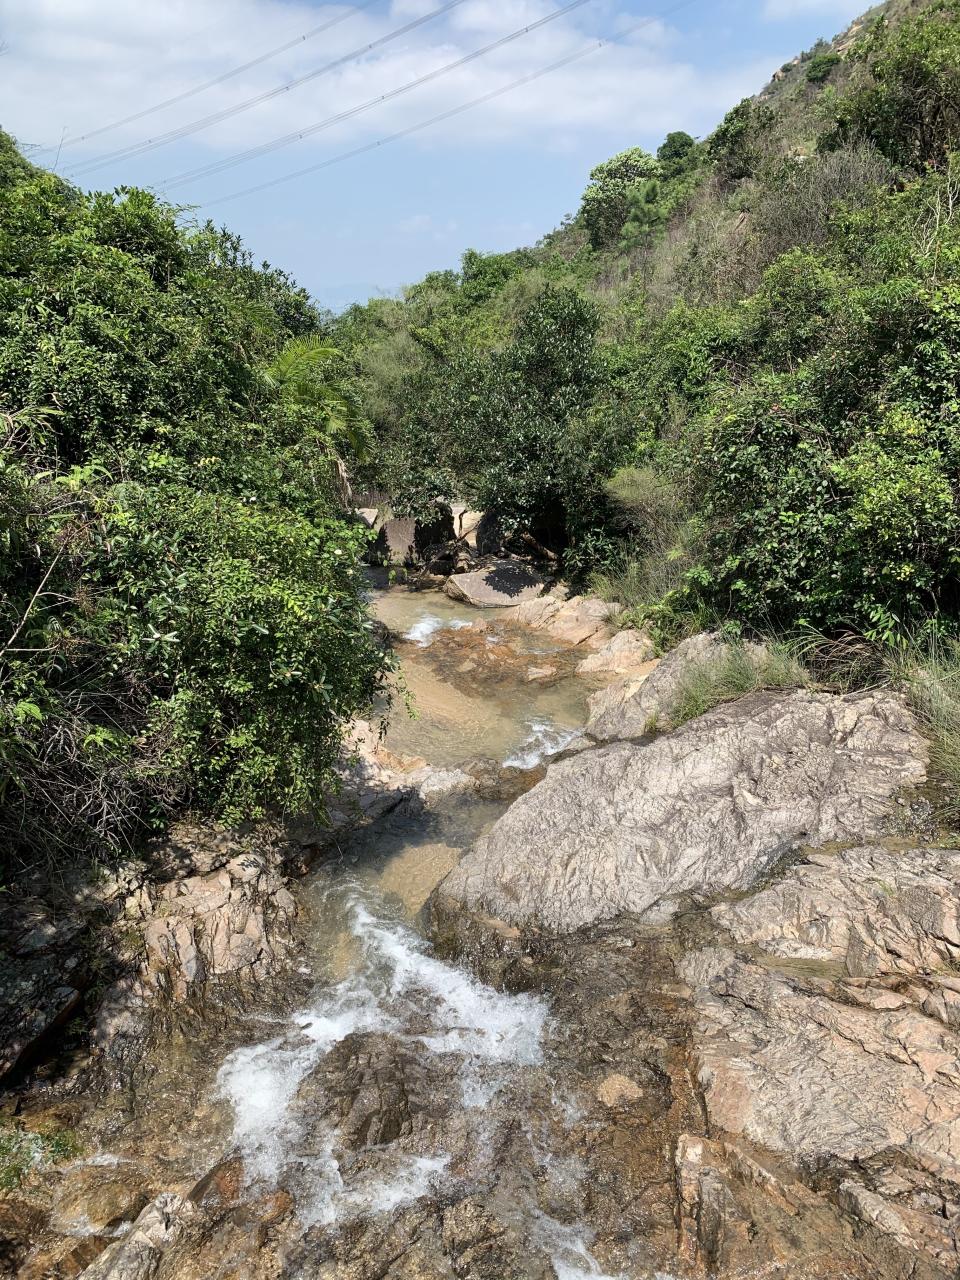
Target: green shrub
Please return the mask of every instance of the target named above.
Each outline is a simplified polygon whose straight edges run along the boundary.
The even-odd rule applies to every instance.
[[[824,83],[831,75],[834,70],[843,60],[837,52],[826,50],[822,50],[813,54],[806,65],[806,78],[809,83],[817,85]]]
[[[707,154],[719,176],[729,182],[742,180],[757,174],[769,153],[769,141],[774,117],[768,105],[747,98],[730,111],[707,141]]]
[[[942,787],[939,809],[941,818],[956,829],[960,824],[960,647],[953,637],[913,640],[896,648],[888,658],[888,668],[894,681],[905,689],[913,708],[930,743],[930,774]]]
[[[137,189],[87,196],[26,165],[7,144],[0,151],[0,762],[0,842],[5,860],[109,852],[184,805],[233,821],[322,804],[343,723],[366,706],[382,680],[383,662],[363,606],[359,564],[365,536],[340,516],[344,457],[357,457],[369,438],[340,355],[319,339],[323,319],[283,273],[256,266],[227,232],[182,225],[175,210]]]
[[[859,78],[835,105],[836,123],[823,138],[826,146],[856,138],[868,138],[894,162],[921,170],[927,165],[944,166],[950,153],[960,149],[960,3],[956,0],[938,0],[916,15],[892,24],[885,16],[878,19],[854,52],[865,68]]]

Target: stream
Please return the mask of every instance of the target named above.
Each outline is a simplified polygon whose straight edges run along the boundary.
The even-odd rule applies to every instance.
[[[531,1257],[531,1276],[548,1264],[558,1280],[607,1275],[591,1251],[591,1231],[577,1220],[583,1170],[562,1147],[578,1107],[551,1076],[547,1045],[553,1031],[547,1002],[536,995],[501,993],[433,955],[420,921],[423,905],[464,848],[498,817],[506,805],[458,796],[416,816],[401,812],[344,841],[337,861],[321,868],[302,886],[317,942],[309,959],[316,985],[309,1001],[268,1038],[231,1052],[217,1072],[216,1095],[230,1106],[233,1144],[243,1157],[247,1180],[260,1193],[281,1187],[293,1196],[304,1232],[390,1215],[421,1199],[474,1190],[508,1194],[511,1230]],[[437,594],[393,590],[375,595],[375,612],[401,640],[403,676],[417,707],[417,719],[395,713],[385,740],[390,750],[416,754],[432,765],[451,766],[473,757],[494,758],[518,768],[532,768],[574,740],[584,720],[587,689],[572,676],[544,688],[505,676],[490,697],[459,686],[431,658],[430,648],[442,633],[465,630],[477,620],[476,611]],[[544,660],[556,648],[537,635],[523,640],[531,661]]]
[[[386,775],[466,767],[477,788],[430,792],[426,804],[405,803],[328,841],[313,868],[294,884],[298,921],[293,966],[237,999],[230,995],[164,1005],[147,1038],[122,1014],[111,1042],[120,1070],[86,1094],[82,1064],[74,1092],[35,1092],[31,1105],[52,1125],[78,1128],[80,1155],[52,1171],[49,1221],[24,1278],[42,1280],[87,1274],[94,1280],[553,1280],[654,1280],[675,1257],[674,1182],[664,1117],[682,1118],[667,1077],[680,1069],[669,1010],[658,1022],[644,1018],[644,938],[602,930],[563,966],[515,948],[505,989],[488,985],[463,962],[449,923],[434,920],[435,946],[425,908],[435,888],[522,791],[535,784],[545,761],[578,743],[594,684],[574,672],[582,652],[431,591],[371,587],[371,607],[392,634],[412,715],[398,697],[390,711],[382,749]]]

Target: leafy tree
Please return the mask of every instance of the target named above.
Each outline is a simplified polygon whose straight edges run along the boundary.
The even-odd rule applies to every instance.
[[[667,134],[657,151],[657,157],[663,176],[668,179],[676,177],[685,172],[697,161],[697,144],[692,136],[682,131],[674,131]]]
[[[707,141],[707,153],[717,172],[727,181],[738,181],[756,175],[766,154],[766,145],[773,123],[773,114],[768,106],[747,98],[731,110]]]
[[[629,213],[630,193],[638,183],[658,177],[660,173],[659,161],[641,148],[635,147],[620,153],[592,170],[589,184],[582,198],[579,219],[588,232],[593,249],[600,249],[617,243]]]
[[[341,363],[319,335],[325,320],[283,273],[254,265],[236,238],[211,226],[185,226],[176,210],[136,188],[87,196],[25,163],[0,134],[0,788],[0,843],[8,857],[69,856],[115,850],[183,806],[234,821],[278,811],[317,808],[331,784],[342,724],[368,704],[383,679],[383,661],[362,601],[360,563],[366,535],[343,519],[337,501],[338,462],[363,441],[361,415]]]
[[[891,161],[920,170],[927,165],[944,167],[951,152],[960,149],[960,1],[939,0],[921,13],[894,25],[884,17],[879,18],[854,52],[864,67],[863,75],[836,105],[836,122],[825,138],[825,145],[836,145],[853,137],[868,137]]]

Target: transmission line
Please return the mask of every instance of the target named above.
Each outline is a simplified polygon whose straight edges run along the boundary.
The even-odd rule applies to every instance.
[[[130,159],[145,154],[169,143],[177,141],[291,91],[339,68],[403,36],[463,4],[467,0],[447,0],[442,5],[371,42],[349,52],[322,66],[235,105],[216,112],[137,144],[132,144],[78,165],[70,176],[84,175],[118,161]]]
[[[536,21],[456,60],[356,106],[330,116],[311,125],[222,159],[170,177],[161,181],[160,186],[164,190],[179,186],[202,177],[211,176],[299,141],[352,118],[374,107],[394,99],[476,60],[581,7],[593,0],[570,0],[567,4]]]
[[[573,63],[616,42],[609,38],[597,40],[566,56],[537,70],[466,102],[392,134],[295,171],[206,202],[204,206],[225,203],[264,191],[383,147],[491,101]],[[621,37],[628,37],[696,2],[696,0],[681,0],[677,4],[632,26],[621,33]]]
[[[203,83],[122,118],[70,139],[71,143],[85,142],[186,100],[241,74],[310,40],[351,18],[356,14],[376,4],[379,0],[358,0],[351,8],[335,17],[268,51]],[[38,149],[43,152],[57,149],[53,146]],[[0,48],[0,52],[5,52],[5,48]]]

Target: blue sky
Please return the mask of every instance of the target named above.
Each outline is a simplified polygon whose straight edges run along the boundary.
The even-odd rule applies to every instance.
[[[840,31],[862,8],[860,0],[686,0],[593,0],[468,64],[306,138],[213,175],[171,179],[324,121],[442,67],[564,7],[568,0],[458,0],[445,14],[427,18],[444,0],[361,0],[336,4],[302,0],[167,0],[160,4],[113,0],[5,0],[0,21],[0,122],[38,162],[54,165],[85,187],[145,184],[239,232],[256,255],[288,270],[323,303],[335,307],[413,282],[429,270],[456,266],[463,249],[501,250],[532,242],[575,209],[592,165],[629,145],[655,148],[671,128],[703,135],[742,97],[759,89],[776,67],[818,39]],[[235,200],[234,193],[369,144],[488,93],[603,39],[605,46],[576,62],[422,132],[305,176]],[[329,29],[204,91],[91,138],[84,135],[189,91],[329,21]],[[132,156],[119,153],[275,90],[273,98],[179,139]],[[283,85],[376,42],[377,47],[289,91]],[[391,33],[422,18],[428,19],[394,40]]]

